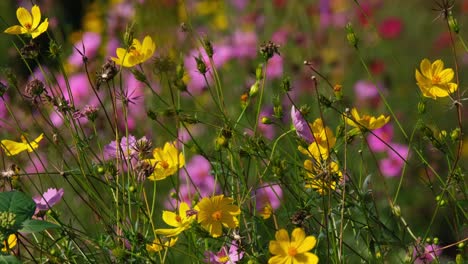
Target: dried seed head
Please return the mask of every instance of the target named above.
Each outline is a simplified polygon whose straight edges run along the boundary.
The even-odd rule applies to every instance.
[[[152,150],[152,142],[147,139],[146,137],[143,137],[136,141],[136,142],[133,148],[139,156],[139,157],[143,158],[151,154]]]
[[[135,169],[136,170],[138,179],[145,179],[152,175],[154,171],[154,166],[149,163],[145,161],[139,161],[136,166]]]
[[[117,68],[114,61],[113,61],[109,59],[107,61],[96,74],[97,76],[96,82],[96,86],[99,90],[100,85],[113,79],[118,72]]]
[[[27,99],[31,100],[33,104],[38,104],[45,101],[49,101],[52,99],[48,95],[47,91],[43,82],[37,79],[34,79],[26,84],[25,91],[24,89],[25,94],[24,95]]]
[[[260,53],[266,61],[267,61],[273,57],[276,54],[280,55],[279,51],[280,45],[274,43],[270,41],[267,43],[265,43],[260,46]]]

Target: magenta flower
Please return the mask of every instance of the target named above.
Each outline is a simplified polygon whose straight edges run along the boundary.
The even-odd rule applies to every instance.
[[[236,58],[255,58],[257,54],[257,34],[253,31],[242,31],[238,30],[233,33],[232,39],[232,56]]]
[[[216,253],[210,251],[206,251],[205,254],[205,260],[204,258],[205,263],[216,264],[227,264],[225,263],[233,264],[237,263],[243,258],[244,252],[239,249],[236,241],[232,241],[232,243],[228,250],[227,246],[224,246]]]
[[[126,159],[129,158],[133,157],[136,153],[134,149],[135,143],[136,143],[136,139],[134,136],[130,135],[127,139],[127,137],[123,137],[120,141],[120,149],[118,149],[118,145],[116,141],[112,141],[109,145],[104,146],[103,153],[104,151],[104,157],[106,160],[120,158],[122,157]]]
[[[65,191],[61,188],[57,190],[57,189],[53,188],[49,188],[42,196],[40,195],[33,198],[36,204],[36,210],[47,210],[54,205],[60,201]]]
[[[268,60],[266,72],[266,75],[267,79],[272,79],[279,78],[282,76],[283,72],[283,59],[280,55],[276,54],[269,60]]]
[[[186,165],[186,170],[181,170],[180,175],[181,180],[188,183],[192,183],[196,185],[202,184],[209,178],[214,178],[211,174],[211,165],[209,161],[204,157],[200,155],[195,155]]]
[[[380,170],[385,177],[394,177],[399,176],[404,165],[408,157],[409,152],[409,148],[405,145],[394,143],[390,145],[392,149],[388,148],[387,150],[388,158],[383,159],[379,162],[379,166]]]
[[[402,20],[396,17],[389,17],[380,23],[378,30],[381,37],[385,39],[393,39],[398,38],[401,33],[403,29],[403,25]]]
[[[303,139],[308,143],[312,143],[313,139],[313,136],[310,128],[307,122],[303,117],[301,113],[293,106],[292,105],[291,112],[291,117],[293,125],[296,130],[297,135]]]
[[[393,137],[393,126],[391,123],[387,123],[387,124],[380,128],[372,131],[374,133],[367,136],[367,141],[370,149],[374,152],[381,152],[385,151],[389,148],[388,147],[385,143],[390,144]]]
[[[283,195],[281,187],[277,184],[273,184],[265,183],[255,190],[254,195],[256,203],[256,208],[258,212],[264,219],[268,219],[274,211],[280,207],[281,203],[282,195]]]
[[[418,251],[415,246],[413,250],[413,258],[415,258],[415,264],[423,264],[430,263],[438,257],[442,253],[442,249],[439,247],[441,246],[429,244],[424,247],[424,252]]]

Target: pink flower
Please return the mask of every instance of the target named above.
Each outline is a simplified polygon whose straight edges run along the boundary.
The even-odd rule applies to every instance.
[[[422,252],[415,247],[413,250],[413,258],[415,258],[415,264],[423,264],[430,263],[438,257],[442,253],[442,249],[439,247],[441,246],[429,244],[424,247],[424,252]]]
[[[228,252],[227,246],[224,246],[216,253],[210,251],[206,251],[205,254],[205,263],[216,264],[223,264],[228,263],[232,264],[236,263],[242,259],[244,254],[244,252],[240,250],[237,246],[237,242],[233,240]]]
[[[106,160],[119,158],[124,157],[122,158],[127,159],[132,157],[137,153],[134,149],[135,143],[136,143],[136,139],[133,135],[129,135],[129,137],[123,137],[120,141],[120,148],[118,148],[117,142],[113,141],[104,147],[103,151],[104,153],[104,157]]]
[[[370,148],[373,152],[382,152],[388,149],[388,146],[384,143],[390,144],[393,137],[393,126],[391,123],[387,123],[387,124],[380,128],[372,131],[374,133],[367,136],[367,141]]]
[[[279,78],[282,76],[283,72],[283,59],[280,55],[276,54],[267,62],[266,77],[269,79]]]
[[[308,143],[312,143],[313,139],[313,136],[311,130],[307,122],[303,117],[300,111],[296,110],[294,106],[292,106],[291,111],[291,117],[294,128],[295,127],[297,135],[303,139]]]
[[[280,207],[281,203],[282,196],[283,194],[280,185],[276,184],[271,184],[265,183],[255,190],[254,195],[256,203],[256,208],[260,215],[265,219],[269,218],[274,211]]]
[[[61,189],[49,188],[42,196],[40,195],[33,198],[36,204],[36,210],[47,210],[54,205],[60,201],[64,193],[64,191],[61,187]]]
[[[232,53],[233,57],[240,58],[255,58],[257,54],[257,36],[254,31],[242,31],[238,30],[233,33],[232,39]]]
[[[401,33],[403,29],[403,24],[402,22],[399,18],[395,17],[389,17],[380,23],[378,30],[381,37],[385,39],[394,39],[398,37]]]
[[[393,143],[389,145],[392,147],[387,149],[388,158],[383,159],[379,162],[379,166],[380,170],[385,177],[394,177],[399,176],[404,165],[408,157],[409,152],[409,148],[405,145]]]

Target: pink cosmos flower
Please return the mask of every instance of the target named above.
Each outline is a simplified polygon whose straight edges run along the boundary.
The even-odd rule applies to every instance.
[[[267,79],[272,79],[279,78],[282,76],[283,72],[283,59],[280,55],[276,54],[268,61],[267,65],[266,74]]]
[[[372,131],[374,133],[367,136],[367,141],[370,148],[373,152],[382,152],[388,149],[387,145],[384,143],[390,144],[393,137],[393,126],[391,123],[387,123],[387,124],[380,128]]]
[[[136,139],[133,135],[129,135],[129,137],[123,137],[120,141],[120,149],[118,149],[117,141],[113,141],[104,147],[103,151],[104,153],[104,157],[106,160],[120,158],[123,156],[125,158],[129,158],[133,157],[136,153],[134,149],[135,143],[136,143]]]
[[[394,39],[399,37],[403,29],[403,25],[402,20],[396,17],[389,17],[380,23],[378,30],[381,37],[385,39]]]
[[[47,210],[54,205],[60,201],[65,191],[61,188],[57,190],[57,189],[53,188],[49,188],[42,196],[40,195],[33,198],[36,204],[36,210]]]
[[[274,211],[280,207],[283,194],[282,190],[279,184],[275,184],[265,183],[255,190],[254,195],[256,203],[256,208],[260,215],[265,219],[269,218]]]
[[[303,139],[308,143],[312,143],[313,139],[313,136],[310,128],[307,122],[303,117],[299,110],[296,110],[294,106],[292,106],[291,111],[291,117],[294,128],[295,127],[297,135]]]
[[[380,170],[385,177],[394,177],[399,176],[404,165],[407,159],[409,154],[409,150],[408,146],[394,143],[389,145],[393,148],[392,149],[388,148],[387,150],[388,156],[387,158],[383,159],[379,162],[379,166]]]
[[[232,243],[228,250],[227,246],[224,246],[216,253],[210,251],[206,251],[205,254],[205,263],[216,264],[223,264],[227,263],[231,264],[237,263],[243,258],[244,252],[239,249],[236,241],[232,241]]]
[[[232,56],[236,58],[255,58],[257,54],[257,34],[253,31],[242,31],[238,30],[233,33],[232,39]]]
[[[430,263],[438,257],[442,253],[442,249],[437,245],[429,244],[424,247],[424,252],[419,252],[415,247],[413,250],[413,258],[415,258],[415,264],[423,264]]]

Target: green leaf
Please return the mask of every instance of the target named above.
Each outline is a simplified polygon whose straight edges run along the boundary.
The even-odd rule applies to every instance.
[[[0,192],[0,232],[5,238],[10,234],[17,232],[21,228],[24,221],[31,219],[36,209],[36,205],[32,198],[21,192],[17,191],[12,191],[8,192]]]
[[[50,222],[39,220],[30,219],[23,222],[23,227],[17,232],[26,233],[32,233],[44,231],[44,230],[54,228],[59,228],[60,226]]]
[[[21,264],[22,262],[20,261],[15,257],[11,255],[0,255],[0,264],[7,264],[5,263],[12,264]]]

